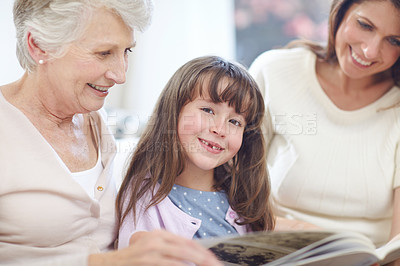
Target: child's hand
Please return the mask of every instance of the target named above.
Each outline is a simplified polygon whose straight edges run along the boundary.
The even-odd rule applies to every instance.
[[[216,258],[213,253],[191,240],[186,239],[163,230],[156,230],[149,232],[138,232],[132,235],[128,249],[131,249],[132,255],[140,265],[186,265],[185,262],[191,262],[197,265],[222,265]]]
[[[89,256],[89,266],[106,266],[111,265],[115,266],[136,265],[187,265],[191,263],[202,266],[219,266],[223,264],[217,260],[213,253],[204,248],[194,241],[186,239],[163,230],[155,230],[157,231],[145,232],[138,232],[133,235],[130,240],[130,246],[120,250],[112,252],[97,254],[93,254]]]

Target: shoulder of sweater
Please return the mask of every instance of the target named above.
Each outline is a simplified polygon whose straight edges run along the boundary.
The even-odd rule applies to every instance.
[[[259,71],[263,69],[274,70],[278,69],[281,67],[286,67],[290,64],[292,64],[303,61],[311,60],[315,60],[316,55],[310,50],[306,48],[302,47],[293,48],[287,49],[284,48],[280,49],[274,49],[266,51],[259,55],[250,66],[250,71],[253,72],[258,70]]]

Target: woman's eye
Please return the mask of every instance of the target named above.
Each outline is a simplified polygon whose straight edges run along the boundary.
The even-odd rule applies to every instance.
[[[359,20],[357,21],[361,28],[368,30],[372,30],[373,28],[372,26],[363,22]]]
[[[204,107],[206,108],[201,108],[201,110],[205,112],[210,114],[214,114],[214,111],[210,108]]]
[[[125,54],[131,53],[132,52],[132,48],[129,48],[125,49]]]
[[[391,45],[395,46],[400,47],[400,40],[396,38],[389,38],[388,40]]]
[[[234,119],[230,119],[229,122],[236,126],[240,126],[238,127],[242,126],[241,122],[237,121],[239,120]]]
[[[112,53],[109,51],[101,51],[103,52],[99,52],[99,56],[100,55],[104,57]]]

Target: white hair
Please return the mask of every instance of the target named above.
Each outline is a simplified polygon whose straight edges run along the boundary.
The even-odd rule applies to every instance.
[[[32,58],[28,50],[27,37],[29,32],[35,41],[36,45],[53,57],[60,57],[65,52],[65,48],[70,44],[79,39],[95,10],[100,7],[104,7],[120,16],[126,25],[132,29],[136,29],[143,32],[150,23],[153,9],[153,4],[152,0],[15,0],[13,12],[17,36],[17,57],[22,68],[30,72],[36,69],[37,64]]]

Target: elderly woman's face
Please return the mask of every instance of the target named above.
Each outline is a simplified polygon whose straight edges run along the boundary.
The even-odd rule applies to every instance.
[[[354,78],[362,78],[382,72],[390,68],[396,61],[399,57],[400,53],[400,11],[393,6],[390,1],[365,1],[359,4],[353,4],[345,15],[336,35],[336,52],[340,66],[345,74]]]
[[[93,18],[90,22],[82,38],[69,47],[66,54],[62,58],[49,61],[48,66],[48,78],[50,83],[50,87],[54,89],[55,99],[58,101],[61,111],[71,113],[84,113],[97,110],[103,106],[105,98],[108,94],[111,87],[115,84],[120,84],[125,82],[125,76],[128,65],[128,54],[134,46],[133,31],[125,25],[121,18],[110,12],[103,9],[100,9],[94,12]]]

